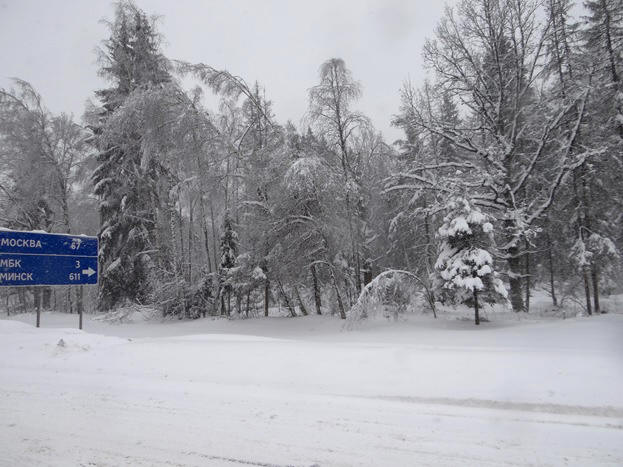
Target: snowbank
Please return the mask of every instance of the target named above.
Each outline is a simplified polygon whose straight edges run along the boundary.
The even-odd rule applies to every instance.
[[[342,332],[340,320],[313,316],[299,319],[211,320],[157,324],[149,322],[115,325],[87,320],[84,328],[106,329],[108,336],[63,328],[36,328],[23,323],[0,319],[0,413],[1,465],[75,465],[92,463],[106,465],[388,465],[621,465],[623,458],[623,315],[606,316],[539,322],[484,323],[479,330],[467,322],[419,316],[402,323],[374,323],[351,332]],[[41,321],[49,324],[55,315],[47,313]]]

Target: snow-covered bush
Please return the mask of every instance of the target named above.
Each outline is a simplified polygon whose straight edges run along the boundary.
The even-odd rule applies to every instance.
[[[506,301],[507,293],[505,286],[494,269],[493,257],[488,250],[492,240],[493,225],[486,214],[482,212],[465,198],[459,197],[448,203],[448,212],[438,232],[438,236],[441,240],[438,258],[436,262],[433,283],[435,294],[442,303],[465,304],[475,307],[475,323],[479,325],[479,303],[493,303]]]
[[[153,320],[161,314],[156,307],[140,305],[128,300],[127,300],[110,311],[92,318],[97,321],[107,322],[113,324],[121,324],[130,323]]]
[[[593,232],[587,239],[578,238],[572,248],[570,254],[570,258],[580,271],[585,267],[597,262],[602,270],[608,267],[611,263],[619,258],[619,254],[615,245],[609,238]]]
[[[430,293],[423,281],[411,272],[399,270],[389,270],[381,273],[365,286],[359,296],[357,302],[353,305],[348,314],[347,327],[351,327],[357,322],[370,318],[381,317],[387,319],[398,319],[400,315],[418,308],[422,308],[423,302],[428,302],[432,307],[434,312],[434,302],[429,301]]]

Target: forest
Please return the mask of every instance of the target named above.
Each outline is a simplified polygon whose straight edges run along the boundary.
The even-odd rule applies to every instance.
[[[165,316],[190,319],[212,316],[259,319],[277,306],[290,316],[327,314],[359,320],[389,308],[398,313],[413,309],[436,316],[439,303],[473,307],[476,325],[481,307],[499,303],[518,313],[529,313],[531,296],[537,289],[549,295],[553,310],[575,303],[588,315],[608,312],[599,302],[604,295],[621,292],[623,232],[623,3],[617,0],[585,0],[580,13],[571,0],[461,0],[447,9],[422,51],[428,79],[386,91],[401,94],[392,124],[404,134],[399,141],[387,141],[357,107],[366,87],[349,70],[347,57],[329,58],[318,66],[317,83],[299,98],[308,104],[302,122],[280,121],[262,84],[250,81],[232,71],[164,56],[158,20],[129,0],[122,0],[106,23],[109,34],[98,47],[98,70],[109,86],[95,91],[80,118],[49,112],[44,99],[28,82],[15,78],[9,88],[0,89],[0,225],[5,229],[89,234],[99,236],[99,286],[91,288],[4,288],[0,293],[8,314],[42,307],[47,310],[103,312],[134,305],[155,307]]]

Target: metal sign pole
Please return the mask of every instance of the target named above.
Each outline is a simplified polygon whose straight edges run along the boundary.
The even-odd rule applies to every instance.
[[[79,329],[82,330],[83,326],[83,288],[82,284],[79,288],[78,297],[78,302],[77,304],[79,316]]]
[[[40,326],[41,303],[41,296],[39,296],[37,300],[36,317],[36,327],[39,328]],[[40,292],[40,289],[36,289],[37,292]]]

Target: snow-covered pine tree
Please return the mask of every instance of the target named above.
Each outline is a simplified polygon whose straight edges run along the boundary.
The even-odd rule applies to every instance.
[[[220,250],[221,254],[220,261],[219,275],[221,290],[220,289],[221,313],[226,313],[229,315],[231,311],[231,299],[232,285],[230,279],[230,272],[236,265],[239,248],[239,241],[238,234],[234,229],[234,224],[230,214],[226,211],[223,221],[222,234],[220,242]],[[225,294],[227,297],[227,304],[225,301]]]
[[[94,143],[99,151],[97,158],[99,165],[93,173],[94,193],[100,198],[100,259],[101,271],[98,307],[105,310],[124,300],[144,301],[150,292],[149,275],[150,256],[142,253],[154,249],[154,234],[156,223],[157,184],[158,170],[153,158],[146,162],[142,157],[140,146],[141,136],[123,124],[122,131],[110,128],[116,113],[134,92],[170,81],[167,62],[160,52],[158,35],[151,20],[130,1],[122,1],[117,6],[114,20],[108,24],[112,35],[104,43],[100,59],[100,74],[112,83],[112,87],[95,92],[101,103],[101,107],[89,115],[91,128],[94,134]]]
[[[480,303],[493,303],[506,301],[507,293],[504,285],[495,271],[492,257],[488,249],[491,242],[493,227],[487,215],[482,212],[467,199],[463,197],[457,197],[448,204],[448,212],[438,232],[441,241],[438,258],[435,265],[434,285],[437,297],[442,301],[456,304],[463,303],[473,306],[475,314],[475,325],[480,324],[479,309]]]

